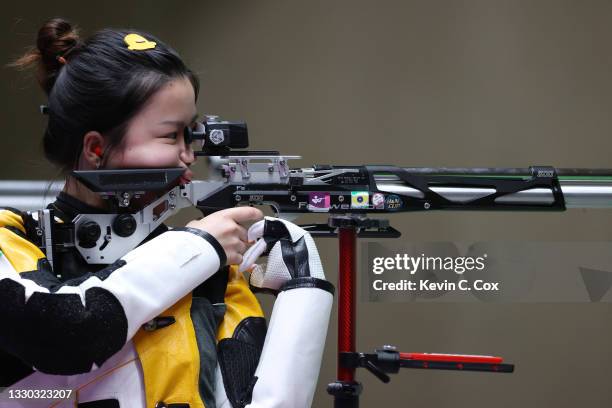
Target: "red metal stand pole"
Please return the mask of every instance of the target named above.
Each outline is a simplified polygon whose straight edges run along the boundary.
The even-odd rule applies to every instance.
[[[338,353],[345,352],[355,352],[355,324],[356,322],[355,315],[356,264],[355,260],[356,256],[356,228],[353,227],[349,228],[339,228],[338,234],[339,240],[339,265],[338,288]],[[338,360],[338,380],[345,382],[354,382],[355,368],[343,368]]]

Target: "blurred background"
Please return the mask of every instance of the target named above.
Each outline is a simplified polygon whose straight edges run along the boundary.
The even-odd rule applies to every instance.
[[[18,72],[5,66],[35,42],[37,29],[47,17],[64,16],[80,26],[84,36],[104,27],[131,27],[149,31],[176,48],[203,83],[198,106],[201,113],[216,113],[229,120],[247,120],[252,149],[273,149],[303,156],[291,167],[305,167],[314,164],[391,164],[407,166],[523,167],[537,166],[612,168],[612,3],[608,1],[521,0],[371,1],[108,1],[103,2],[63,1],[7,2],[2,9],[0,47],[3,79],[0,83],[0,179],[55,180],[60,173],[44,160],[41,145],[45,119],[37,110],[46,101],[31,72]],[[365,352],[389,343],[403,350],[501,355],[518,366],[512,375],[413,370],[400,372],[385,386],[363,369],[357,376],[364,386],[362,406],[407,407],[609,407],[612,403],[612,308],[610,304],[568,303],[464,303],[370,303],[359,300],[357,349]],[[587,241],[612,239],[612,212],[604,210],[571,210],[565,213],[439,213],[394,215],[391,220],[406,241],[497,241],[504,240]],[[314,407],[333,406],[324,388],[335,378],[336,320],[334,310]],[[337,280],[337,240],[317,240],[329,280]],[[173,220],[178,225],[198,214],[188,211]],[[265,296],[261,300],[269,312],[274,300]],[[206,178],[206,166],[199,164],[199,175]]]

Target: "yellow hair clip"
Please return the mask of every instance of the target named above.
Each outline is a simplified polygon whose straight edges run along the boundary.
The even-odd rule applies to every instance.
[[[124,40],[127,45],[129,50],[145,50],[152,49],[156,47],[156,42],[150,41],[138,34],[134,33],[130,33],[125,36]]]

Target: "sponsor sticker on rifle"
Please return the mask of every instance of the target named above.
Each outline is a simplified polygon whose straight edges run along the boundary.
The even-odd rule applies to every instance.
[[[365,191],[355,191],[351,192],[351,208],[356,209],[367,209],[369,205],[369,192]]]
[[[401,198],[397,195],[391,194],[393,195],[388,195],[385,201],[385,206],[387,210],[397,210],[401,209],[403,203]]]
[[[309,192],[309,201],[308,208],[310,211],[325,212],[329,211],[330,205],[330,193],[326,192]]]
[[[384,205],[385,201],[384,195],[380,193],[374,193],[372,197],[372,205],[374,209],[380,209],[380,210],[384,209]]]

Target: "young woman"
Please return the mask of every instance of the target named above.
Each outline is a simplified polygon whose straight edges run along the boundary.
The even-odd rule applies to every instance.
[[[52,269],[39,245],[36,216],[13,209],[0,209],[0,371],[3,383],[13,390],[71,390],[70,400],[20,399],[28,393],[13,392],[9,406],[60,406],[103,407],[305,407],[312,403],[332,302],[333,287],[325,279],[314,242],[306,231],[285,221],[265,217],[255,208],[232,208],[189,222],[185,228],[158,228],[142,244],[111,265],[89,265],[74,248],[56,255]],[[102,30],[83,42],[67,20],[51,19],[40,28],[36,48],[15,63],[19,66],[38,65],[38,80],[48,96],[48,122],[43,141],[46,157],[63,169],[185,168],[180,183],[190,183],[194,154],[184,137],[185,128],[195,125],[198,80],[174,51],[150,34],[128,30]],[[64,190],[50,206],[57,222],[68,228],[77,215],[111,212],[107,202],[68,175]],[[249,251],[245,264],[251,264],[267,248],[274,259],[267,270],[256,269],[251,275],[251,285],[278,292],[269,328],[245,278],[235,265],[241,263],[250,241],[259,240]],[[242,224],[257,221],[248,232]]]

